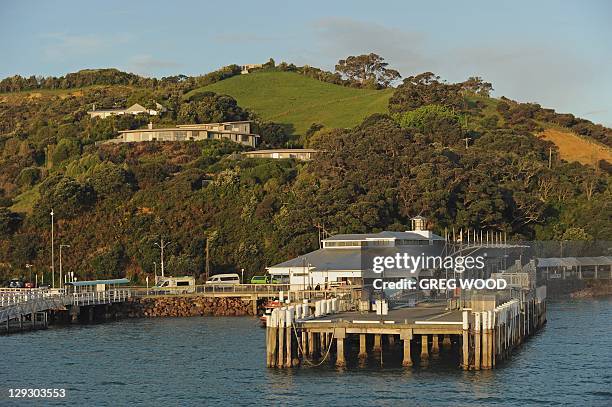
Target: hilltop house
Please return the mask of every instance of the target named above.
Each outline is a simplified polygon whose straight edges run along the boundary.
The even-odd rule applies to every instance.
[[[134,115],[143,114],[147,114],[153,116],[159,115],[167,110],[165,107],[158,103],[155,104],[157,108],[153,109],[148,109],[137,103],[127,108],[109,109],[96,109],[95,103],[92,107],[92,110],[87,112],[91,118],[98,117],[102,119],[112,116],[130,114]]]
[[[156,128],[150,123],[147,129],[140,129],[119,131],[120,135],[113,139],[107,141],[107,143],[137,142],[154,141],[199,141],[209,139],[227,139],[237,143],[252,147],[256,147],[259,135],[251,133],[251,121],[238,121],[236,122],[230,122],[199,124],[178,125],[170,128]]]
[[[246,74],[250,73],[250,70],[260,68],[264,67],[263,66],[263,64],[247,64],[241,66],[241,74]]]

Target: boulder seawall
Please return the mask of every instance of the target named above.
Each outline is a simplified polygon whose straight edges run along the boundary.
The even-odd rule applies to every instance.
[[[254,315],[253,303],[252,300],[245,300],[241,298],[233,297],[222,297],[216,298],[196,296],[171,296],[166,297],[156,297],[134,298],[124,304],[124,315],[130,318],[171,317],[214,316],[245,316]]]

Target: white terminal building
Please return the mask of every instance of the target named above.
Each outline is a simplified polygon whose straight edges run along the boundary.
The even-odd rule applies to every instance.
[[[376,233],[354,234],[338,234],[322,240],[320,249],[267,268],[269,274],[289,281],[292,290],[312,289],[318,286],[323,289],[326,285],[348,284],[353,285],[368,285],[374,278],[396,279],[418,277],[426,274],[431,277],[433,271],[420,267],[413,273],[402,270],[386,270],[383,275],[372,272],[372,260],[368,256],[368,249],[375,249],[376,254],[393,256],[397,253],[407,253],[411,256],[443,256],[447,249],[447,243],[446,239],[425,229],[425,219],[421,217],[412,218],[412,230],[403,232],[391,231],[384,231]]]
[[[464,235],[453,242],[449,235],[445,238],[427,230],[425,218],[418,216],[411,219],[412,231],[384,231],[376,233],[354,234],[338,234],[322,240],[319,249],[267,268],[270,275],[289,282],[291,290],[312,289],[341,285],[354,285],[371,286],[374,280],[382,278],[386,281],[398,281],[402,279],[416,279],[436,277],[479,278],[486,278],[495,272],[503,272],[510,260],[512,249],[519,247],[506,244],[500,240],[490,241],[478,236],[473,236],[472,241]],[[441,267],[432,261],[426,264],[421,264],[411,269],[390,267],[379,273],[373,272],[373,256],[394,257],[398,255],[415,259],[469,256],[474,257],[483,256],[485,267],[459,275],[452,269]]]

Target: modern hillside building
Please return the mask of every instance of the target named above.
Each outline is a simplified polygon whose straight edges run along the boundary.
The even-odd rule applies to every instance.
[[[175,127],[165,128],[153,128],[151,123],[147,129],[140,129],[119,131],[120,135],[116,138],[106,141],[109,143],[123,143],[153,141],[198,141],[210,139],[226,139],[246,146],[255,147],[257,146],[259,135],[251,133],[251,121],[238,121],[233,122],[180,125]]]
[[[307,161],[312,160],[313,156],[320,151],[313,149],[280,149],[258,150],[244,152],[241,154],[249,158],[257,158],[280,159],[294,159],[302,161]]]
[[[130,114],[134,115],[143,114],[147,114],[151,116],[156,116],[168,110],[165,107],[158,103],[156,103],[156,109],[148,109],[139,104],[134,104],[128,108],[108,109],[96,109],[95,103],[91,110],[87,112],[91,118],[97,117],[103,119],[112,116]]]

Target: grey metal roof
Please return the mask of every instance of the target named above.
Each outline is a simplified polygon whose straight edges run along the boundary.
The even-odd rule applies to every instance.
[[[359,240],[382,238],[390,238],[410,240],[428,240],[431,238],[433,240],[444,240],[444,238],[438,235],[432,233],[430,238],[416,232],[412,231],[401,232],[389,231],[383,231],[377,233],[355,234],[336,234],[324,240],[329,241]]]
[[[387,247],[361,249],[355,248],[322,248],[275,265],[268,267],[268,269],[310,266],[314,270],[323,271],[327,270],[332,271],[360,271],[370,267],[362,267],[362,261],[368,261],[374,256],[393,256],[398,253],[402,254],[407,253],[412,256],[418,256],[423,255],[427,256],[436,255],[440,255],[443,249],[440,245],[429,245],[423,246],[413,245],[415,246]]]
[[[70,282],[66,283],[66,285],[79,286],[92,286],[100,284],[112,285],[113,284],[125,284],[129,283],[129,279],[125,278],[124,278],[119,279],[97,280],[86,281],[82,281]]]
[[[612,265],[612,256],[599,256],[595,257],[584,257],[542,258],[538,258],[538,267],[571,267],[582,266],[605,265]]]

